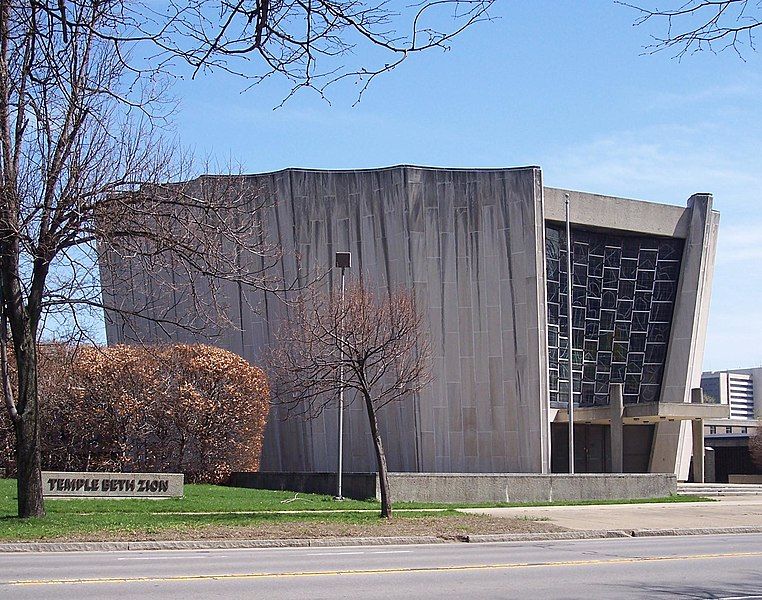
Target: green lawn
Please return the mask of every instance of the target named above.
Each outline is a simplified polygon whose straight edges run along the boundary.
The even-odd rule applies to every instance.
[[[334,500],[332,496],[204,485],[186,485],[184,498],[159,500],[137,499],[111,500],[85,499],[47,499],[46,504],[47,517],[40,519],[21,520],[16,517],[16,480],[0,480],[0,540],[68,539],[148,539],[171,536],[172,532],[186,538],[195,532],[217,533],[218,537],[234,533],[254,537],[278,537],[281,531],[287,531],[286,537],[309,537],[312,530],[328,531],[333,526],[340,535],[344,532],[354,536],[359,529],[374,535],[379,527],[378,504],[374,501]],[[407,522],[407,529],[416,530],[422,526],[424,518],[434,521],[480,518],[458,514],[449,504],[395,503],[396,516]],[[500,503],[467,505],[472,507],[523,506],[537,506],[655,502],[688,502],[706,500],[698,497],[675,496],[661,499],[541,503],[530,505]],[[425,511],[403,509],[445,509]],[[324,513],[333,510],[342,512]]]
[[[274,491],[199,484],[186,484],[184,487],[185,497],[156,500],[147,499],[50,499],[45,502],[48,513],[57,514],[77,512],[100,513],[123,513],[220,512],[289,511],[347,509],[374,509],[378,507],[377,502],[348,500],[337,502],[329,495],[306,494],[283,491]],[[6,514],[15,510],[16,495],[15,480],[0,480],[0,512]]]
[[[347,500],[339,503],[329,496],[204,485],[186,485],[184,498],[158,500],[142,499],[103,500],[97,499],[46,499],[46,514],[45,518],[23,520],[16,517],[16,493],[15,480],[0,480],[0,540],[24,540],[65,538],[78,539],[149,539],[169,530],[182,534],[195,530],[211,529],[221,531],[245,528],[272,531],[280,524],[297,522],[310,523],[360,524],[379,520],[376,513],[378,503]],[[317,512],[332,509],[364,509],[368,512],[347,512],[328,514]],[[289,511],[290,514],[280,514],[274,511]]]

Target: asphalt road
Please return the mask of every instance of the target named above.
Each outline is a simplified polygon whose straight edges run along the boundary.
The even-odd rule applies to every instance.
[[[19,600],[30,598],[117,598],[121,600],[153,598],[359,598],[363,600],[397,598],[469,598],[656,598],[660,597],[740,599],[762,597],[762,534],[722,536],[694,536],[575,541],[320,548],[191,551],[40,553],[0,554],[0,598]]]

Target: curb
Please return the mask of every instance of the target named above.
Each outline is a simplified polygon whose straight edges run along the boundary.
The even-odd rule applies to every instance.
[[[669,536],[744,534],[762,533],[762,526],[742,526],[738,527],[720,527],[673,529],[648,529],[586,530],[539,533],[463,535],[454,540],[431,536],[293,539],[254,540],[248,539],[172,541],[92,542],[22,542],[0,543],[0,553],[49,552],[75,552],[174,550],[288,548],[315,547],[370,546],[458,543],[488,543],[533,541],[578,540]]]
[[[507,542],[522,541],[563,540],[572,540],[643,537],[704,535],[745,534],[762,533],[762,526],[737,526],[729,527],[686,528],[678,529],[674,528],[656,529],[590,530],[584,530],[546,533],[538,534],[503,534],[471,535],[463,536],[462,541],[469,543]]]
[[[0,553],[35,552],[132,551],[165,550],[277,548],[324,547],[427,544],[440,544],[454,541],[432,536],[410,536],[404,537],[325,538],[309,539],[283,539],[257,540],[249,539],[166,541],[96,542],[22,542],[0,543]]]
[[[571,531],[542,533],[506,534],[488,534],[466,535],[462,537],[462,541],[469,543],[509,542],[520,541],[540,541],[563,540],[576,540],[632,537],[632,530],[577,530]]]
[[[632,534],[635,537],[662,536],[691,535],[710,535],[733,534],[739,534],[762,533],[762,526],[735,526],[731,527],[688,528],[684,529],[642,529],[634,530]]]

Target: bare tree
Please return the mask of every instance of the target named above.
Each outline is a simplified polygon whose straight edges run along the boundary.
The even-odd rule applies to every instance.
[[[264,288],[268,283],[262,269],[279,257],[262,235],[258,219],[260,199],[236,177],[215,177],[174,185],[162,183],[187,176],[182,156],[161,139],[162,89],[154,80],[139,88],[124,81],[125,65],[113,59],[111,45],[97,33],[112,16],[113,2],[85,2],[75,6],[74,23],[62,29],[57,17],[36,4],[0,2],[0,7],[0,226],[0,361],[5,405],[15,431],[19,515],[24,517],[44,515],[40,470],[37,345],[44,319],[66,311],[76,320],[86,306],[118,314],[121,308],[100,295],[98,264],[111,283],[127,285],[137,271],[122,273],[122,265],[139,267],[140,276],[153,278],[158,295],[173,294],[175,308],[169,315],[140,310],[134,317],[151,319],[160,325],[172,322],[188,328],[201,327],[202,318],[226,315],[217,290],[230,282]],[[8,362],[12,354],[16,369],[12,380]],[[200,302],[197,287],[203,285],[206,301]]]
[[[762,2],[758,0],[688,0],[671,9],[650,8],[648,3],[637,2],[631,3],[622,1],[618,3],[636,10],[641,14],[634,24],[640,25],[650,22],[658,22],[664,25],[664,33],[653,37],[653,43],[646,47],[649,51],[656,51],[667,49],[676,49],[678,57],[705,50],[715,52],[731,49],[741,57],[744,46],[754,51],[754,36],[757,30],[762,24]]]
[[[244,77],[253,85],[274,76],[288,80],[292,86],[290,95],[301,89],[312,89],[322,95],[335,83],[348,79],[360,84],[358,98],[376,76],[391,71],[412,55],[433,49],[448,50],[453,39],[472,25],[490,19],[488,11],[495,0],[424,0],[412,3],[384,0],[173,0],[166,3],[132,2],[125,0],[105,0],[98,5],[107,6],[111,18],[95,24],[81,18],[81,8],[93,0],[36,0],[32,3],[46,19],[64,25],[64,29],[86,27],[112,46],[112,58],[128,67],[133,74],[176,69],[179,64],[188,65],[193,76],[205,70],[222,70]],[[141,54],[131,52],[136,44],[146,48]]]
[[[327,406],[335,405],[339,391],[343,388],[349,391],[349,402],[357,398],[364,403],[375,453],[380,485],[381,517],[391,517],[392,511],[386,456],[378,424],[377,412],[389,403],[409,400],[429,382],[429,341],[423,330],[422,318],[411,293],[401,290],[378,296],[360,283],[350,285],[344,302],[336,295],[313,293],[297,304],[291,317],[276,334],[276,342],[269,359],[275,402],[286,405],[290,415],[309,418],[319,415]]]
[[[493,0],[433,0],[397,9],[384,0],[239,0],[172,0],[165,4],[119,0],[0,0],[0,371],[4,401],[15,432],[20,517],[44,515],[40,471],[36,344],[47,320],[64,317],[81,329],[84,308],[150,321],[155,328],[201,330],[209,319],[224,322],[229,285],[273,289],[265,271],[279,258],[260,223],[262,196],[238,177],[205,177],[182,184],[166,184],[190,178],[187,162],[161,134],[174,107],[165,94],[172,77],[216,68],[243,76],[253,85],[275,75],[291,82],[291,94],[306,87],[322,94],[332,85],[348,78],[360,83],[360,93],[377,75],[390,71],[411,55],[431,48],[446,48],[455,35],[485,18]],[[129,310],[112,302],[116,295],[101,295],[101,280],[112,290],[129,285],[132,276],[149,279],[152,296]],[[352,62],[356,48],[366,46],[368,61]],[[17,377],[12,381],[8,360],[15,360]]]

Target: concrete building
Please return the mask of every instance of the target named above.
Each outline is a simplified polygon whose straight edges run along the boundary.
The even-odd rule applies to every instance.
[[[311,272],[330,269],[335,251],[352,251],[353,273],[380,291],[400,285],[413,289],[425,313],[434,351],[433,383],[417,396],[383,409],[382,426],[391,470],[430,472],[536,472],[565,471],[568,457],[566,399],[571,381],[575,402],[577,471],[667,472],[687,478],[692,439],[689,422],[727,414],[722,405],[691,402],[691,389],[699,386],[719,215],[713,209],[710,194],[691,195],[685,207],[651,203],[544,187],[540,167],[501,169],[446,169],[398,166],[383,169],[336,171],[292,169],[244,177],[252,189],[275,200],[264,216],[265,230],[284,248],[283,277],[303,279]],[[267,431],[261,469],[281,471],[335,471],[337,448],[336,411],[327,411],[312,421],[283,421],[274,409]],[[255,362],[269,341],[273,325],[286,316],[284,305],[231,289],[230,316],[238,326],[215,341]],[[344,445],[346,470],[359,472],[375,470],[364,410],[358,403],[347,408]],[[142,338],[157,341],[186,339],[182,331],[160,330],[108,314],[107,334],[109,344]],[[566,368],[570,342],[567,330],[564,210],[567,195],[572,209],[572,373]],[[150,289],[114,289],[104,280],[104,295],[118,306],[133,308],[136,297],[151,297]],[[336,290],[337,273],[330,272],[325,285]],[[622,389],[621,401],[611,402],[611,390]]]
[[[759,425],[759,421],[762,416],[762,367],[709,372],[702,373],[701,384],[705,397],[709,398],[718,403],[729,407],[730,414],[729,418],[709,420],[705,422],[705,431],[706,435],[731,434],[752,434]]]

